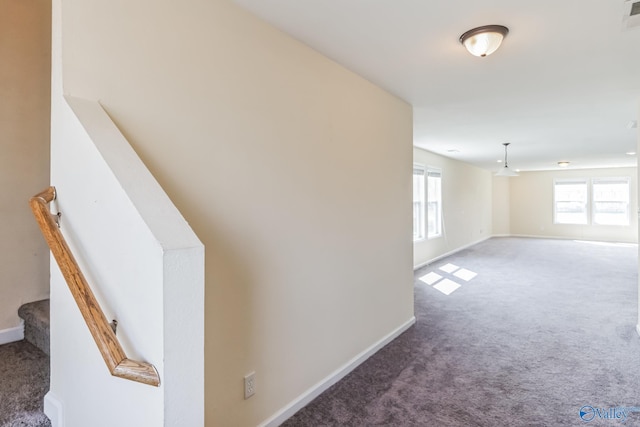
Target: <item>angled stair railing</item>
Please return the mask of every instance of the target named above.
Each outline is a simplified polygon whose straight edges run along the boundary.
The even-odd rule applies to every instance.
[[[153,365],[145,362],[140,362],[128,359],[115,334],[107,320],[57,225],[57,217],[51,214],[47,205],[57,197],[55,187],[50,187],[31,198],[30,205],[35,217],[64,277],[88,327],[111,374],[115,376],[159,387],[160,381],[157,371]]]

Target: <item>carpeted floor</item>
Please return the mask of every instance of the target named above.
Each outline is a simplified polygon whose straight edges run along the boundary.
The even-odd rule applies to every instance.
[[[635,330],[638,317],[638,246],[617,246],[571,241],[496,237],[419,270],[415,275],[415,325],[283,424],[287,426],[542,426],[612,425],[640,426],[640,391],[640,338]],[[461,286],[447,295],[418,279],[432,272]],[[467,281],[439,269],[448,263],[478,274]]]
[[[51,427],[50,420],[43,414],[43,399],[49,388],[49,357],[33,345],[25,341],[20,341],[0,346],[0,427]]]

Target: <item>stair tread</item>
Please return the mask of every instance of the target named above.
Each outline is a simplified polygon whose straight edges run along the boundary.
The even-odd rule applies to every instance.
[[[50,308],[49,299],[37,301],[28,303],[21,306],[18,311],[18,314],[24,321],[44,330],[48,333],[50,320]]]

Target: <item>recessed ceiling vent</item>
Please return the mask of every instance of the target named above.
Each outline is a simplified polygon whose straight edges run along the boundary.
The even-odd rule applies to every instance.
[[[640,1],[636,0],[635,1],[629,0],[625,0],[624,3],[623,26],[623,30],[628,30],[634,28],[640,28]]]

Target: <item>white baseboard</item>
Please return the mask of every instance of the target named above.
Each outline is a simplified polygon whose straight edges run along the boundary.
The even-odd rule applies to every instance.
[[[454,254],[468,248],[487,240],[496,236],[489,236],[482,239],[478,240],[445,253],[426,261],[414,266],[413,269],[414,271],[425,266],[433,263],[439,260]]]
[[[612,240],[606,240],[591,238],[580,237],[560,236],[533,235],[518,234],[513,234],[504,237],[532,238],[535,239],[549,239],[562,240],[583,241],[592,242],[592,241],[608,243],[612,243],[629,244],[636,245],[639,243],[631,240],[631,242]]]
[[[276,427],[284,422],[330,387],[343,378],[349,373],[390,342],[413,325],[416,321],[415,317],[412,318],[364,351],[352,359],[342,367],[338,369],[305,392],[282,409],[265,421],[258,425],[260,427]]]
[[[64,427],[63,413],[62,408],[62,402],[50,391],[44,396],[44,412],[47,417],[51,420],[52,427]]]
[[[580,238],[574,237],[556,236],[538,235],[516,234],[512,234],[504,237],[526,238],[541,239],[567,240],[581,240]]]
[[[21,318],[19,325],[15,327],[2,330],[0,330],[0,345],[9,343],[19,341],[24,339],[24,322]]]

